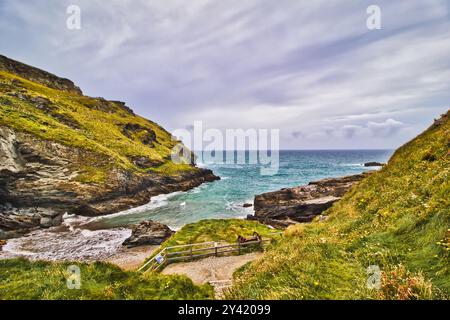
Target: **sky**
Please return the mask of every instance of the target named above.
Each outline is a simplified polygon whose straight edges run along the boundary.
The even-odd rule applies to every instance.
[[[192,127],[194,121],[202,121],[205,128],[230,129],[280,129],[280,148],[288,149],[393,149],[408,141],[429,126],[435,118],[450,108],[450,0],[373,0],[369,1],[335,0],[115,0],[0,0],[0,53],[9,57],[73,80],[87,95],[123,101],[137,113],[158,123],[170,131]],[[73,30],[66,27],[68,5],[77,5],[81,10],[81,28]],[[369,30],[366,24],[369,15],[366,10],[369,5],[377,5],[381,11],[381,29]]]

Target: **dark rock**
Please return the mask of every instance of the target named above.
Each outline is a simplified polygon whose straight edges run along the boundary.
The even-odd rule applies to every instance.
[[[34,104],[35,104],[35,107],[47,113],[53,112],[55,108],[52,106],[50,100],[46,99],[48,98],[40,97],[29,97],[28,100]]]
[[[163,164],[163,161],[155,160],[153,160],[147,157],[133,157],[132,160],[133,164],[136,165],[136,166],[144,169],[153,167],[157,167]]]
[[[102,215],[102,214],[100,211],[85,203],[83,204],[81,204],[72,210],[72,213],[82,216],[90,217],[94,217]]]
[[[269,225],[276,227],[285,227],[289,225],[301,222],[309,222],[326,210],[331,207],[333,203],[337,201],[356,183],[360,181],[371,173],[365,173],[337,178],[332,178],[311,182],[305,186],[300,186],[292,188],[285,188],[277,191],[256,195],[254,201],[255,216],[248,216],[248,219],[257,220]]]
[[[132,234],[130,238],[126,239],[123,243],[124,246],[133,247],[143,245],[158,245],[162,243],[174,233],[169,227],[161,223],[149,220],[148,221],[144,221],[132,227]]]
[[[72,116],[68,114],[64,114],[53,112],[51,112],[50,115],[61,123],[69,127],[76,129],[80,129],[81,127],[80,123],[73,117]]]
[[[17,214],[6,214],[0,212],[0,230],[7,231],[23,229],[30,229],[39,226],[40,216],[32,216]]]
[[[433,162],[437,160],[437,158],[434,154],[428,153],[426,153],[422,158],[422,160],[430,162]]]
[[[156,142],[156,133],[152,130],[135,123],[128,123],[122,127],[122,133],[128,138],[133,140],[133,136],[134,136],[145,145],[152,147],[154,146],[154,142]]]
[[[367,167],[382,166],[386,165],[385,164],[378,162],[368,162],[363,164],[365,165],[363,166]]]
[[[250,207],[254,206],[252,205],[254,204],[247,203],[243,204],[244,209],[245,208]]]
[[[126,107],[126,103],[121,101],[110,101],[110,102],[115,104],[125,111],[126,112],[132,115],[135,115],[134,111],[130,108],[127,105]]]
[[[95,110],[106,112],[111,114],[115,113],[119,111],[124,111],[129,114],[134,115],[134,112],[129,108],[125,106],[125,103],[117,101],[110,101],[105,99],[101,97],[97,97],[95,101],[95,103],[91,104],[89,107]]]

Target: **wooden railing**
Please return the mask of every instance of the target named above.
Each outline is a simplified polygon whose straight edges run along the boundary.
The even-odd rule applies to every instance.
[[[265,244],[271,243],[272,238],[265,238],[263,239],[242,243],[228,244],[216,242],[208,242],[166,247],[161,250],[143,265],[138,271],[146,272],[151,271],[156,271],[161,269],[168,264],[176,262],[193,260],[213,256],[222,256],[235,253],[239,255],[241,254],[263,249]]]

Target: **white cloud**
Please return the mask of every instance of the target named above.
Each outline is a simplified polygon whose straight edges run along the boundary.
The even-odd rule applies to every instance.
[[[401,122],[393,119],[387,119],[386,121],[379,123],[371,121],[368,122],[367,126],[368,128],[375,137],[388,137],[393,135],[399,131],[405,125]]]

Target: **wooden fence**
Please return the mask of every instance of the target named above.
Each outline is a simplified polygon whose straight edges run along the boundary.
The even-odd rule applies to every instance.
[[[160,251],[143,265],[138,271],[146,272],[159,270],[168,264],[175,262],[187,261],[197,259],[213,256],[221,256],[233,254],[238,254],[238,255],[251,252],[257,250],[262,250],[265,244],[271,243],[272,238],[264,238],[264,239],[243,243],[227,244],[216,242],[208,242],[166,247]]]

